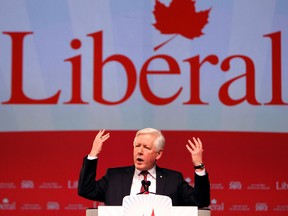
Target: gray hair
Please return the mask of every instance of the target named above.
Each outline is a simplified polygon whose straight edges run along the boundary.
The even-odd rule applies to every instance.
[[[133,144],[134,143],[135,145],[135,141],[138,136],[142,134],[153,134],[157,136],[154,142],[154,145],[157,151],[164,150],[165,142],[165,138],[163,134],[162,135],[161,131],[153,128],[145,128],[143,129],[142,129],[138,131],[137,132],[135,136]]]

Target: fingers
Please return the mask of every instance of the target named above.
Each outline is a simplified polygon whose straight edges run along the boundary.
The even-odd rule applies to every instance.
[[[99,140],[100,142],[104,142],[105,141],[110,137],[110,133],[106,133],[104,136],[105,130],[106,129],[103,129],[99,131],[95,138],[95,140]]]
[[[109,140],[110,134],[110,133],[103,134],[105,133],[105,129],[103,129],[99,131],[95,137],[94,141],[93,142],[92,148],[89,155],[92,156],[97,157],[100,152],[101,152],[103,144],[108,138]]]
[[[192,140],[188,140],[188,144],[186,144],[186,146],[187,150],[190,152],[192,158],[192,162],[194,165],[195,166],[200,164],[203,163],[203,159],[202,154],[204,150],[203,149],[202,143],[200,139],[198,138],[193,137]]]
[[[97,132],[96,138],[101,138],[103,135],[105,131],[105,129],[101,129],[103,130],[99,130],[98,134]]]
[[[108,133],[100,137],[101,141],[104,142],[105,141],[110,137],[110,133]]]
[[[193,138],[193,142],[190,140],[188,140],[188,143],[190,144],[186,144],[186,147],[189,152],[192,153],[198,150],[203,150],[202,142],[201,142],[200,138],[197,138],[197,140],[194,136]]]
[[[201,138],[197,138],[197,140],[194,136],[193,139],[193,140],[195,144],[196,148],[201,149],[202,149],[202,143],[200,139]]]
[[[188,151],[192,154],[193,151],[191,147],[187,144],[186,143],[186,147]]]

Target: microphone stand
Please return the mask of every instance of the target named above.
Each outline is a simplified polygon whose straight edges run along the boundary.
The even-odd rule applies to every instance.
[[[142,180],[141,183],[144,189],[145,190],[136,194],[139,195],[146,193],[144,192],[148,192],[148,194],[155,194],[155,195],[157,194],[153,192],[149,192],[149,187],[151,184],[151,182],[149,181]]]

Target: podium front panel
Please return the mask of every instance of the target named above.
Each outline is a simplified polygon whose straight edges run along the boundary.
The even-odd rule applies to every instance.
[[[86,210],[86,216],[98,216],[98,211],[99,213],[98,209],[92,208],[90,208]],[[208,209],[198,209],[198,216],[209,216],[211,215],[211,211]],[[123,211],[121,210],[120,210],[121,206],[119,206],[115,207],[112,208],[114,209],[110,211],[114,211],[117,210],[118,207],[118,209],[118,211]],[[102,210],[106,211],[106,209],[105,209],[101,207],[99,207],[103,209]],[[178,207],[171,207],[174,208],[180,208]],[[103,212],[103,214],[106,214],[106,212]],[[178,214],[177,216],[183,216]],[[111,207],[106,207],[109,208]],[[181,207],[184,208],[186,207]],[[175,211],[177,211],[176,209]],[[117,213],[119,214],[119,212]],[[171,213],[172,215],[172,212]]]

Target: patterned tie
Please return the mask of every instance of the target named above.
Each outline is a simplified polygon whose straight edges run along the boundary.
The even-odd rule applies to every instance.
[[[148,187],[148,185],[146,185],[147,190],[146,192],[143,184],[142,184],[140,192],[142,194],[149,194]],[[147,183],[147,175],[150,173],[147,171],[141,171],[141,173],[139,174],[143,175],[145,183],[146,181]]]

